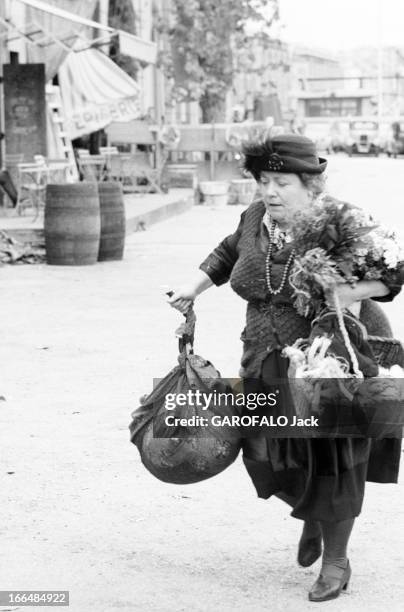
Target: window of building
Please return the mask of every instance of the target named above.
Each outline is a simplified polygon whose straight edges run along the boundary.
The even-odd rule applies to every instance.
[[[309,99],[305,100],[305,115],[309,117],[346,116],[357,116],[361,114],[361,98],[319,98],[317,99]]]

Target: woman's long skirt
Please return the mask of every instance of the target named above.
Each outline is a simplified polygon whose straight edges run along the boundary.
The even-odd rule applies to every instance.
[[[286,495],[293,503],[292,516],[304,520],[339,521],[355,517],[361,512],[366,479],[378,482],[397,482],[399,457],[398,447],[400,440],[389,439],[377,441],[357,438],[318,439],[314,438],[276,438],[266,437],[261,434],[256,437],[245,438],[243,444],[243,461],[256,489],[258,496],[266,499],[275,494]],[[263,363],[260,381],[263,389],[275,379],[287,379],[287,370],[288,360],[282,357],[279,351],[273,351]]]

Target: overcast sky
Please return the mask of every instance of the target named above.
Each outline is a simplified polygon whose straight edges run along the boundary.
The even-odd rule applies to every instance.
[[[298,42],[307,45],[319,46],[329,49],[344,49],[359,45],[377,45],[378,31],[380,29],[383,44],[404,45],[404,0],[279,0],[281,20],[285,26],[282,31],[284,39],[290,42]],[[381,15],[379,20],[379,10]]]

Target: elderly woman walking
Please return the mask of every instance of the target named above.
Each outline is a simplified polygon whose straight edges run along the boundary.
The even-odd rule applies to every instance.
[[[170,300],[172,306],[184,312],[202,291],[229,281],[233,290],[247,302],[246,326],[242,336],[244,347],[240,375],[246,379],[258,379],[264,387],[274,379],[288,379],[288,361],[282,354],[282,348],[310,335],[311,319],[299,314],[293,304],[293,289],[289,281],[294,252],[289,230],[296,214],[310,208],[324,189],[324,172],[328,162],[318,157],[313,142],[302,136],[285,134],[245,146],[245,167],[257,181],[259,196],[242,215],[236,231],[223,240],[201,265],[192,282],[176,291]],[[260,497],[265,498],[275,495],[292,506],[292,516],[305,521],[298,549],[298,561],[301,566],[310,566],[323,554],[320,574],[309,593],[309,600],[319,602],[335,598],[348,586],[351,575],[347,549],[355,518],[361,511],[366,481],[397,482],[400,447],[398,440],[386,440],[374,445],[367,439],[268,438],[263,435],[244,439],[243,452],[244,463]],[[340,283],[337,290],[340,304],[344,309],[362,300],[361,320],[374,327],[368,331],[382,335],[392,334],[378,306],[370,300],[389,301],[401,290],[400,275],[396,276],[389,274],[389,280],[361,280],[354,286]]]

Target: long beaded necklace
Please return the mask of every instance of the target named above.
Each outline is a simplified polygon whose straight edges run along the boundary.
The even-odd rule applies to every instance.
[[[288,274],[296,253],[294,249],[292,250],[286,263],[283,270],[281,282],[278,288],[276,289],[273,288],[271,282],[271,271],[272,265],[271,260],[274,241],[274,234],[277,222],[273,221],[270,228],[269,237],[269,242],[266,260],[265,274],[266,276],[266,283],[270,294],[275,295],[279,294],[283,289],[287,280]]]

